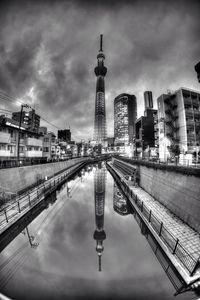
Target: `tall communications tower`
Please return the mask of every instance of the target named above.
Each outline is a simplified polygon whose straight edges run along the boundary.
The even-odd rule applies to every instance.
[[[104,66],[104,62],[105,56],[103,52],[103,36],[101,33],[100,38],[100,48],[99,52],[97,56],[97,65],[94,70],[96,77],[97,75],[96,89],[95,110],[95,114],[94,135],[94,140],[96,144],[100,144],[104,146],[106,139],[107,135],[106,124],[106,120],[105,99],[105,91],[104,78],[107,72],[107,68]]]

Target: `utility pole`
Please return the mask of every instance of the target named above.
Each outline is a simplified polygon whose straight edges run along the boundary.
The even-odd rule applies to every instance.
[[[18,131],[18,135],[17,148],[17,157],[18,165],[19,167],[20,153],[20,140],[21,128],[22,118],[23,110],[24,106],[26,108],[31,108],[30,106],[26,104],[23,104],[21,105],[20,118]]]

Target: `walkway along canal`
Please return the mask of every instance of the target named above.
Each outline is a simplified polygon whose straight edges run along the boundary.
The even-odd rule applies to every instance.
[[[166,263],[165,258],[161,259],[162,253],[159,249],[156,241],[145,226],[146,225],[131,206],[121,190],[119,185],[106,170],[105,163],[87,165],[72,178],[64,178],[57,189],[52,190],[52,194],[47,195],[22,216],[20,221],[13,223],[12,228],[1,250],[0,261],[0,292],[13,299],[82,299],[88,297],[92,299],[165,299],[173,299],[176,291],[167,278],[154,253],[156,252],[160,262]],[[178,295],[178,299],[196,299],[194,294],[191,292]],[[177,284],[182,283],[180,278],[176,279],[177,274],[169,267],[169,273]],[[151,246],[147,243],[146,238]]]

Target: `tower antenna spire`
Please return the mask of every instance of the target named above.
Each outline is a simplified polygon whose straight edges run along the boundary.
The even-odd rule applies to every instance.
[[[103,34],[101,34],[100,37],[100,51],[103,51],[102,46],[103,48]]]

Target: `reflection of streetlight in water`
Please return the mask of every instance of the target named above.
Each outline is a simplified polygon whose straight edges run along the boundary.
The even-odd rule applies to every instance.
[[[106,234],[104,230],[104,216],[105,196],[105,189],[106,171],[105,167],[101,162],[98,164],[98,168],[95,170],[94,177],[94,190],[95,210],[95,216],[96,228],[93,237],[96,241],[96,250],[98,255],[99,263],[99,271],[101,271],[101,261],[102,253],[104,249],[103,242],[106,238]]]

